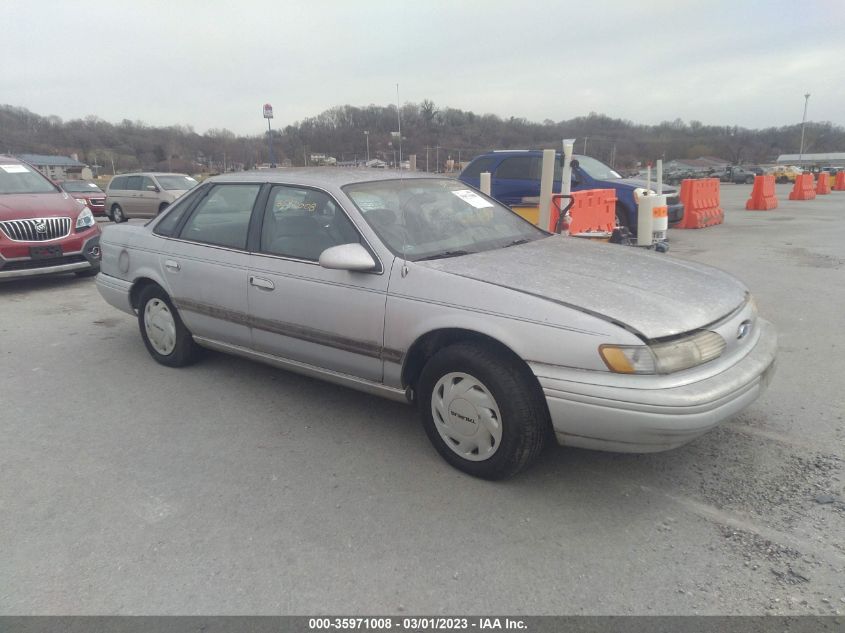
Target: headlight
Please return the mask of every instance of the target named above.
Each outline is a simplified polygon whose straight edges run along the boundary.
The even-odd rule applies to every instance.
[[[75,198],[76,201],[80,204],[84,206],[86,205],[86,199],[84,198]]]
[[[717,358],[723,353],[727,343],[719,334],[709,331],[702,331],[682,339],[645,346],[625,346],[605,345],[599,346],[599,353],[610,370],[617,373],[638,374],[667,374],[691,368]]]
[[[86,205],[80,213],[77,219],[76,224],[76,230],[83,229],[93,226],[95,223],[95,219],[90,209]]]

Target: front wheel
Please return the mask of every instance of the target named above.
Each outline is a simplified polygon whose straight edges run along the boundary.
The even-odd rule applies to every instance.
[[[159,363],[171,367],[181,367],[191,364],[197,360],[200,349],[194,341],[191,334],[185,326],[170,299],[162,288],[156,285],[150,285],[141,292],[138,305],[138,318],[141,335],[150,355]]]
[[[500,351],[468,343],[459,343],[440,350],[426,364],[419,381],[420,406],[424,428],[429,439],[443,458],[454,467],[473,476],[494,480],[510,477],[527,466],[538,457],[545,443],[550,425],[547,407],[535,379],[524,364]]]
[[[752,176],[748,176],[745,180],[745,184],[753,184],[754,180],[754,177]]]

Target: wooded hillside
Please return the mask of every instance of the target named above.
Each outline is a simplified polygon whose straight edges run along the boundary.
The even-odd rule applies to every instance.
[[[448,159],[465,160],[490,149],[559,147],[561,138],[576,138],[576,152],[582,153],[586,138],[586,153],[623,169],[649,160],[719,156],[735,163],[772,163],[780,153],[798,153],[801,124],[755,130],[732,126],[714,126],[680,119],[655,125],[643,125],[594,113],[565,121],[532,122],[518,117],[503,118],[492,114],[478,114],[448,107],[438,107],[427,99],[419,104],[409,103],[402,107],[402,155],[417,154],[417,168],[426,169],[426,147],[431,171]],[[76,154],[83,163],[102,165],[105,173],[141,168],[192,172],[248,168],[268,161],[267,133],[260,133],[262,120],[256,115],[256,136],[239,136],[226,129],[212,129],[199,134],[190,126],[155,127],[136,120],[110,123],[94,115],[65,121],[56,116],[42,116],[18,107],[0,105],[0,153]],[[313,153],[327,154],[340,161],[365,160],[366,154],[365,130],[369,132],[370,157],[393,162],[398,139],[390,133],[397,131],[397,107],[372,105],[361,107],[344,105],[273,131],[273,143],[276,162],[286,159],[299,166]],[[845,128],[828,122],[808,122],[804,152],[845,151]]]

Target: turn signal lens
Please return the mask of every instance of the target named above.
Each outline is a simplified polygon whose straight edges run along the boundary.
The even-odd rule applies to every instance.
[[[651,374],[656,373],[656,367],[655,358],[647,346],[625,346],[603,345],[599,349],[600,355],[610,370],[617,373],[636,374]]]

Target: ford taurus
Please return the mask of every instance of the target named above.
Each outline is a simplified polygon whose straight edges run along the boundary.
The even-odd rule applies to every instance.
[[[755,304],[744,284],[720,270],[634,249],[551,235],[534,227],[499,203],[454,179],[325,168],[229,174],[207,180],[146,225],[109,226],[102,238],[102,267],[96,284],[107,302],[138,318],[141,336],[153,359],[173,368],[195,362],[202,347],[228,352],[385,397],[418,404],[428,438],[450,464],[472,475],[493,479],[511,476],[534,460],[550,437],[565,445],[624,452],[660,451],[682,445],[750,405],[768,385],[776,354],[776,336],[770,323],[758,317]]]

